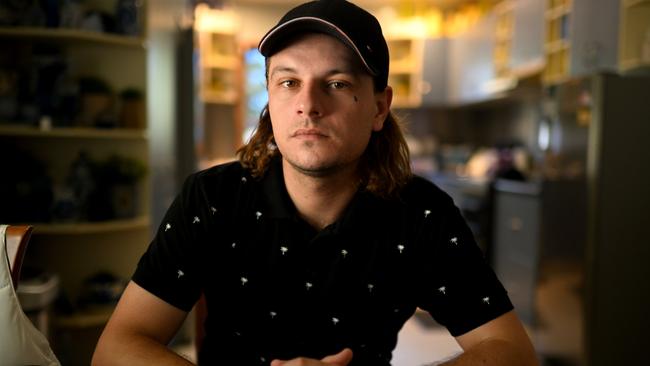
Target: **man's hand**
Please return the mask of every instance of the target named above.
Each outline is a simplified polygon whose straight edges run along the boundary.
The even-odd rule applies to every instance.
[[[272,361],[271,366],[341,366],[345,366],[349,364],[353,357],[353,353],[351,349],[345,348],[340,352],[334,355],[330,355],[320,360],[310,359],[301,357],[286,361],[278,360],[277,359]]]

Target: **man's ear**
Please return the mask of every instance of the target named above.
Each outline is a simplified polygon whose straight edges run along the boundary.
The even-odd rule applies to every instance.
[[[390,112],[390,107],[392,102],[393,92],[392,87],[387,86],[385,90],[379,93],[375,93],[375,103],[377,108],[377,112],[374,117],[373,126],[373,131],[380,131],[383,127],[383,125],[387,117]]]

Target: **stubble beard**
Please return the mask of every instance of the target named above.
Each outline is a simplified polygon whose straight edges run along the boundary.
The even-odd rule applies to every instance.
[[[318,162],[312,165],[306,163],[302,163],[294,159],[284,157],[288,164],[299,173],[312,178],[323,178],[332,176],[345,170],[349,165],[339,161],[322,162]],[[308,149],[313,147],[317,144],[311,141],[307,141],[303,144]]]

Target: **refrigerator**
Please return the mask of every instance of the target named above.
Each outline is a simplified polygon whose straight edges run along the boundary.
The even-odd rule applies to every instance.
[[[571,346],[564,348],[576,353],[567,357],[571,364],[595,366],[637,364],[647,359],[647,350],[650,345],[650,318],[647,314],[650,306],[650,75],[641,73],[624,75],[600,73],[548,86],[542,109],[544,117],[539,124],[538,143],[544,152],[543,177],[539,184],[540,206],[539,246],[536,259],[540,270],[552,262],[574,263],[570,274],[574,279],[571,289],[577,296],[576,312],[560,307],[553,311],[566,314],[565,322],[573,321],[580,328],[553,336]],[[543,318],[537,326],[544,327]],[[539,276],[538,281],[550,279]]]

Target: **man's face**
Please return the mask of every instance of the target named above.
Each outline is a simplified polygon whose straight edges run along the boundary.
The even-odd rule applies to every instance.
[[[275,141],[286,163],[301,173],[313,176],[321,176],[335,173],[345,169],[355,168],[369,141],[371,132],[381,130],[389,109],[391,96],[390,89],[381,93],[374,93],[372,77],[364,71],[353,51],[334,38],[323,34],[310,34],[300,38],[270,58],[268,76],[269,109]]]

